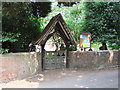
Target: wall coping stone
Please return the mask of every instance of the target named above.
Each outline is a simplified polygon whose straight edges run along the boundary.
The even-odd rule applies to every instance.
[[[7,56],[14,55],[12,56],[17,55],[26,55],[38,53],[39,52],[21,52],[19,53],[10,53],[2,54],[2,56]]]

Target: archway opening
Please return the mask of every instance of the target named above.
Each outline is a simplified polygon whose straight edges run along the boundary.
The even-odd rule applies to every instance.
[[[66,46],[63,39],[61,38],[59,33],[54,33],[47,41],[45,44],[45,48],[44,46],[45,51],[62,51],[66,49]]]

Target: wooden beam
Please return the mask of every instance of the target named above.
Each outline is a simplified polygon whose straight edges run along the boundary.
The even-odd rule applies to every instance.
[[[44,45],[41,45],[42,50],[41,51],[41,63],[42,71],[44,71],[45,61],[44,59],[45,55]]]
[[[60,36],[63,40],[66,45],[69,40],[61,29],[62,29],[57,23],[56,28],[56,29],[60,34]]]
[[[73,38],[71,33],[68,27],[67,26],[67,25],[64,20],[62,16],[60,15],[59,21],[60,21],[62,25],[65,29],[66,32],[69,36],[71,42],[72,40],[72,42],[75,46],[77,43],[74,38]]]
[[[75,46],[76,42],[72,36],[68,27],[67,26],[67,25],[63,19],[61,15],[62,14],[59,14],[57,15],[51,19],[47,26],[45,28],[40,35],[39,39],[36,41],[32,43],[35,44],[40,44],[44,42],[44,40],[48,40],[46,39],[48,36],[50,32],[51,34],[52,29],[55,27],[61,28],[59,29],[59,33],[60,33],[62,38],[63,38],[66,43],[68,42],[66,41],[70,41],[72,45],[73,43]]]
[[[54,28],[57,22],[58,16],[56,16],[52,18],[45,28],[41,34],[41,35],[38,40],[37,40],[35,44],[39,44],[40,43],[42,39],[46,37],[45,35],[48,33],[49,33],[50,30],[53,29],[53,26]]]
[[[69,68],[69,55],[68,57],[69,53],[69,49],[68,51],[70,45],[66,45],[67,50],[66,55],[66,68]]]
[[[63,31],[67,38],[70,39],[68,35],[65,30],[65,29],[60,21],[58,22],[62,30],[60,31]]]

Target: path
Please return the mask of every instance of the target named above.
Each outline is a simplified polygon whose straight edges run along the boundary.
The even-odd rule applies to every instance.
[[[34,76],[33,77],[22,80],[12,81],[6,84],[0,84],[5,88],[10,88],[8,87],[13,88],[15,87],[20,88],[118,88],[118,71],[117,69],[114,69],[110,70],[103,70],[89,71],[67,70],[61,71],[63,70],[53,70],[44,72],[41,74]]]

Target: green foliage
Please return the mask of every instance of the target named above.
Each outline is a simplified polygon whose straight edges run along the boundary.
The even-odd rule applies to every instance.
[[[0,41],[4,42],[8,41],[11,42],[15,42],[19,40],[17,39],[15,39],[21,35],[18,33],[14,34],[16,33],[12,33],[2,32],[2,38],[1,36]]]
[[[83,32],[90,32],[92,35],[92,42],[95,43],[106,42],[108,46],[112,49],[116,49],[120,48],[120,31],[119,33],[120,27],[120,12],[119,14],[120,8],[120,2],[80,2],[76,4],[71,7],[63,6],[58,7],[57,2],[52,4],[52,12],[45,18],[48,20],[52,17],[59,13],[61,13],[64,19],[73,35],[75,39],[79,42],[79,34]]]
[[[3,46],[5,46],[3,51],[7,52],[7,49],[8,49],[12,52],[17,52],[28,51],[29,49],[28,44],[29,46],[29,43],[37,38],[42,30],[43,30],[52,17],[58,14],[59,13],[61,13],[72,34],[73,36],[78,42],[79,44],[79,34],[83,32],[90,32],[92,35],[92,42],[95,43],[106,42],[108,46],[112,49],[116,49],[120,48],[120,24],[120,12],[119,14],[120,8],[120,2],[80,2],[75,4],[71,7],[63,6],[64,5],[58,6],[58,2],[54,2],[51,7],[52,11],[49,13],[47,17],[43,18],[39,18],[33,15],[32,12],[33,8],[31,3],[23,2],[3,2],[2,13],[2,24],[3,36],[5,36],[6,37],[2,37],[1,40],[3,42]],[[7,48],[6,50],[6,46],[4,45],[10,45],[8,42],[8,41],[12,43],[12,48]],[[17,36],[16,33],[17,33],[21,34]],[[37,4],[36,4],[36,5],[40,6]]]
[[[16,33],[12,33],[2,32],[2,36],[0,38],[0,42],[11,42],[12,43],[18,41],[18,39],[17,38],[21,35],[18,33],[14,34]],[[0,51],[0,53],[8,53],[9,49],[7,48],[2,48]]]
[[[30,17],[29,15],[29,20],[32,22],[35,27],[37,27],[37,29],[39,32],[43,32],[41,31],[45,28],[46,22],[45,18],[41,17],[42,18],[38,18],[32,15]]]
[[[85,10],[85,19],[83,25],[85,26],[82,29],[82,31],[89,32],[92,34],[92,40],[94,43],[101,42],[106,42],[111,49],[119,49],[120,47],[120,40],[119,36],[120,36],[119,34],[120,24],[117,23],[120,23],[120,12],[119,14],[120,8],[120,3],[116,2],[90,2],[92,3],[85,2],[85,7],[87,8],[83,10]]]
[[[7,53],[8,53],[9,49],[3,49],[3,47],[0,51],[0,54]]]
[[[82,15],[83,11],[82,13],[82,9],[84,9],[84,7],[83,3],[81,4],[82,3],[75,4],[71,7],[63,6],[63,5],[59,7],[59,6],[56,5],[59,3],[55,2],[53,2],[51,8],[52,6],[52,12],[48,14],[49,15],[45,18],[47,22],[46,25],[52,17],[60,13],[61,13],[64,19],[72,34],[74,38],[78,41],[79,40],[78,36],[79,37],[80,32],[82,32],[80,28],[82,27],[82,23],[84,22],[82,22],[84,18],[84,15]]]
[[[71,51],[76,51],[77,50],[76,46],[72,46],[74,45],[70,46],[68,50]]]
[[[38,19],[32,15],[32,10],[31,3],[23,2],[4,2],[3,5],[3,10],[2,25],[2,29],[4,32],[19,33],[21,34],[19,38],[18,36],[18,41],[20,42],[15,42],[11,44],[8,44],[8,42],[4,42],[3,45],[3,46],[10,45],[8,46],[12,48],[9,48],[11,52],[22,52],[29,51],[29,43],[37,38],[42,29],[40,25],[41,25],[42,20]]]

